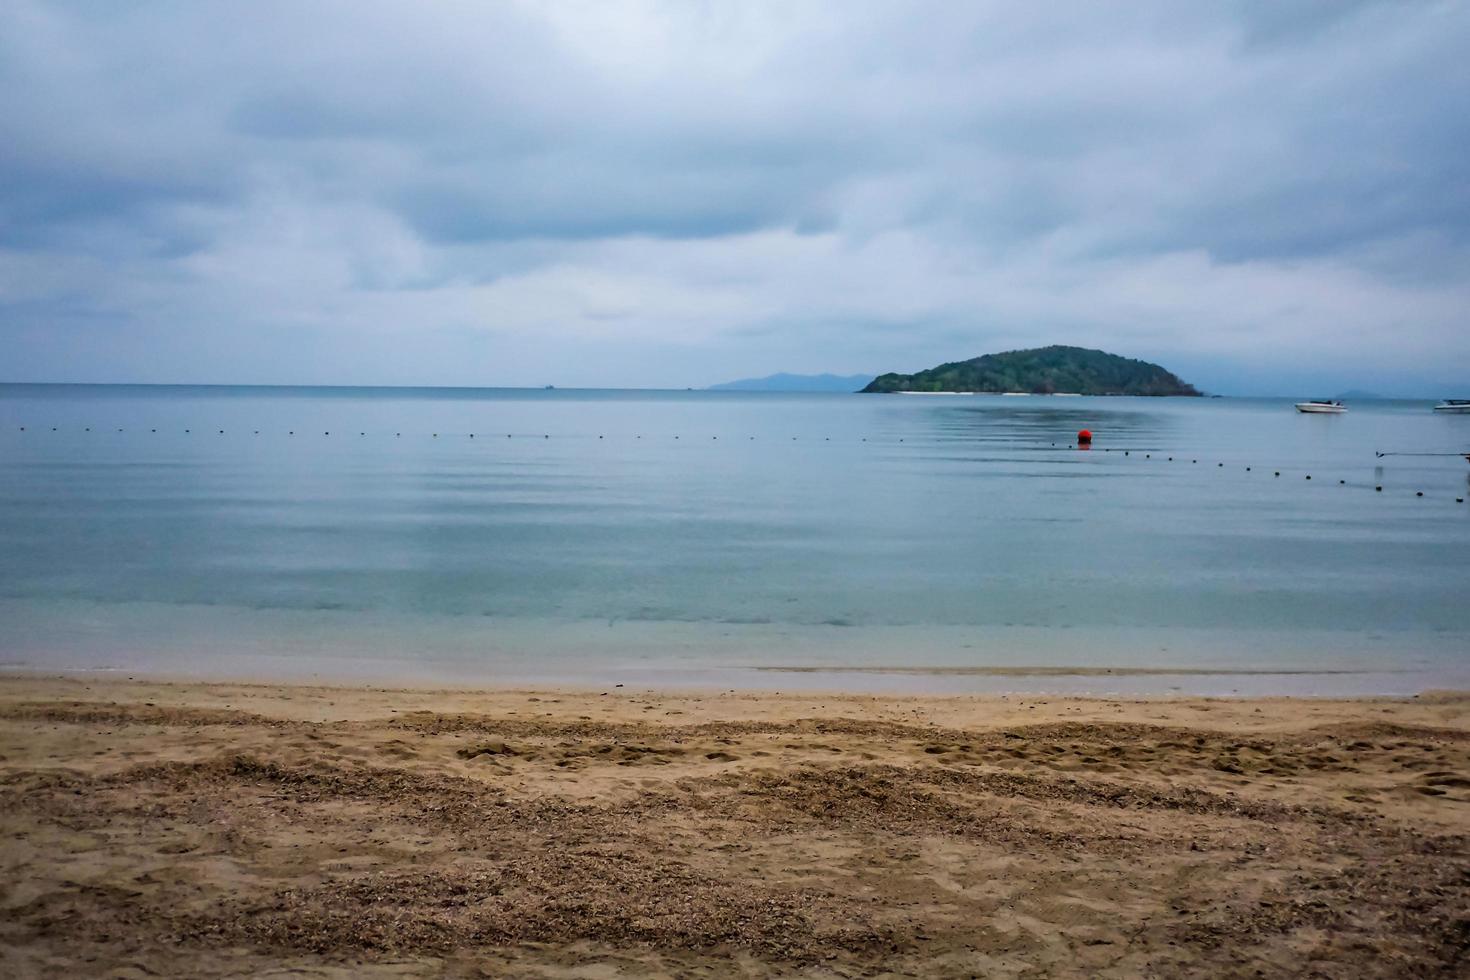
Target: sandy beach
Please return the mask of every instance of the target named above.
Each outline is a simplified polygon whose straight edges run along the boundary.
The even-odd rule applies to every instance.
[[[438,691],[14,677],[0,679],[0,972],[7,976],[342,976],[679,977],[1464,976],[1470,955],[1470,694],[1427,693],[1411,700],[1150,700],[674,693],[619,688],[585,691]]]

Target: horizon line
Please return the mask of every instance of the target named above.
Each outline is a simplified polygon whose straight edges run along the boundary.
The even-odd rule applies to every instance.
[[[477,385],[459,384],[310,383],[220,382],[13,381],[0,380],[1,386],[66,387],[226,388],[349,389],[353,388],[415,390],[593,391],[693,392],[698,391],[722,394],[824,394],[835,395],[864,393],[794,389],[788,390],[736,389],[723,388],[728,382],[696,387],[518,385],[488,384]],[[1289,399],[1301,397],[1300,393],[1286,394],[1281,393],[1245,395],[1219,392],[1201,392],[1200,398],[1232,398]],[[1354,400],[1372,401],[1433,401],[1437,396],[1412,396],[1353,393]],[[1126,396],[1094,396],[1099,397],[1130,397]]]

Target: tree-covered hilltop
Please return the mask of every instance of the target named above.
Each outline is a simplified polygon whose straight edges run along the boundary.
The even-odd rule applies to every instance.
[[[964,361],[949,363],[910,375],[892,373],[881,375],[866,387],[863,392],[1017,392],[1042,394],[1067,393],[1094,395],[1198,396],[1200,392],[1161,366],[1100,351],[1068,346],[1055,345],[1041,348],[986,355]]]

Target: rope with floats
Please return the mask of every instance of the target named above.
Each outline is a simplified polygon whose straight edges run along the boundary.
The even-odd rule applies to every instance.
[[[1428,457],[1452,457],[1459,456],[1470,460],[1470,452],[1401,452],[1393,451],[1387,452],[1375,451],[1375,456],[1381,458],[1391,456]]]
[[[1044,446],[1040,443],[1030,446],[1015,446],[1010,448],[1022,449],[1051,448],[1069,451],[1079,448],[1093,449],[1093,440],[1091,431],[1085,429],[1078,432],[1075,442],[1051,441]],[[1393,457],[1460,457],[1470,459],[1470,450],[1429,452],[1415,451],[1390,451],[1374,450],[1374,456],[1378,458]],[[1152,458],[1152,453],[1143,446],[1119,446],[1099,447],[1101,452],[1108,453],[1119,452],[1126,456],[1138,451],[1145,458]],[[444,433],[432,432],[430,438],[438,438],[442,435],[452,437],[456,435],[470,439],[491,434],[484,432]],[[540,436],[544,439],[552,438],[547,433],[519,433],[503,432],[505,438]],[[566,435],[560,438],[591,438],[591,433]],[[15,428],[20,432],[28,432],[32,427],[25,425],[20,425]],[[140,431],[119,427],[111,430],[118,433],[129,431]],[[94,431],[93,426],[84,426],[81,431],[89,433]],[[823,436],[820,441],[827,442],[835,441],[832,436]],[[617,438],[604,434],[597,434],[596,439]],[[50,425],[49,432],[60,432],[62,428]],[[322,437],[331,437],[331,430],[322,431]],[[870,437],[859,437],[859,442],[869,443]],[[146,431],[155,434],[159,432],[159,428],[153,427]],[[251,434],[260,435],[263,430],[251,429]],[[392,432],[393,437],[403,437],[403,432]],[[218,429],[216,434],[225,435],[228,430]],[[186,434],[193,433],[191,427],[181,430]],[[365,431],[359,431],[360,438],[370,435]],[[636,434],[631,438],[642,439],[644,434]],[[802,437],[793,435],[790,440],[797,441]],[[748,439],[754,442],[758,436],[750,435]],[[1191,457],[1189,462],[1197,464],[1199,460]],[[712,435],[711,440],[720,440],[719,435]],[[1225,467],[1225,463],[1217,461],[1217,467]],[[287,431],[287,435],[296,435],[293,429]],[[1176,457],[1168,455],[1167,460],[1173,462]],[[682,437],[676,433],[672,438],[677,440]],[[897,442],[906,441],[900,437]],[[876,438],[870,441],[882,441]]]

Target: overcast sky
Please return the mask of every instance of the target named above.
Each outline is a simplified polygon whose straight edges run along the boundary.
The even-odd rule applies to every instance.
[[[769,373],[910,371],[987,352],[1054,343],[1079,344],[1160,362],[1206,389],[1228,393],[1330,394],[1345,387],[1470,398],[1470,4],[1459,2],[854,2],[311,2],[47,3],[7,0],[0,7],[0,380],[686,387]]]

